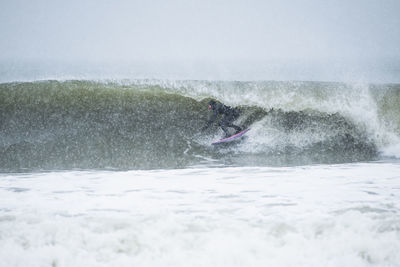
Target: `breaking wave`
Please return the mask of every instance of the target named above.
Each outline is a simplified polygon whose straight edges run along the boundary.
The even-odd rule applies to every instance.
[[[0,169],[4,171],[39,170],[82,168],[87,169],[96,168],[134,169],[179,168],[202,165],[211,166],[257,166],[352,162],[376,160],[385,157],[400,158],[400,84],[350,84],[326,82],[251,82],[136,80],[132,81],[45,81],[4,83],[0,85]],[[222,136],[222,132],[216,125],[203,134],[200,130],[209,116],[206,103],[212,98],[241,109],[241,116],[236,123],[252,130],[238,142],[222,146],[215,147],[209,144]]]

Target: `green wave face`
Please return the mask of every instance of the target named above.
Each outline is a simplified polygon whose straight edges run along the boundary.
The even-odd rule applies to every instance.
[[[81,81],[42,81],[27,83],[9,83],[0,85],[0,168],[4,171],[74,169],[140,169],[179,168],[202,165],[210,166],[231,165],[247,166],[252,165],[268,166],[302,164],[348,162],[378,159],[385,148],[398,144],[400,117],[400,90],[398,85],[383,85],[353,86],[335,83],[243,82],[177,81],[137,81],[103,82]],[[241,116],[235,123],[253,129],[238,142],[224,146],[214,147],[209,144],[223,135],[217,124],[205,132],[200,132],[208,118],[207,101],[212,98],[241,109]]]

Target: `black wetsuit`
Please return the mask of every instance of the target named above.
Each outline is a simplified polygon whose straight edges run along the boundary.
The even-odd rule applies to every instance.
[[[204,129],[206,129],[214,123],[218,115],[224,115],[222,119],[220,120],[219,125],[225,133],[226,137],[230,136],[227,127],[231,127],[235,129],[237,133],[238,131],[239,133],[242,129],[242,128],[231,123],[240,116],[239,112],[240,113],[238,109],[227,106],[220,103],[213,103],[211,104],[213,113],[210,119],[207,123]]]

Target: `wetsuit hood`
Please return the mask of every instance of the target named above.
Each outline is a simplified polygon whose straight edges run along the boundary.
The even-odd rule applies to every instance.
[[[215,108],[216,102],[217,101],[211,100],[208,102],[208,106],[209,104],[212,108],[213,110]]]

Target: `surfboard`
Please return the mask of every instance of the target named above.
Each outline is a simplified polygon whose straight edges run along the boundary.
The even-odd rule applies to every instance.
[[[238,133],[226,138],[221,139],[212,143],[212,145],[216,145],[218,144],[230,142],[235,140],[241,137],[251,129],[249,128],[247,129],[246,129]]]

